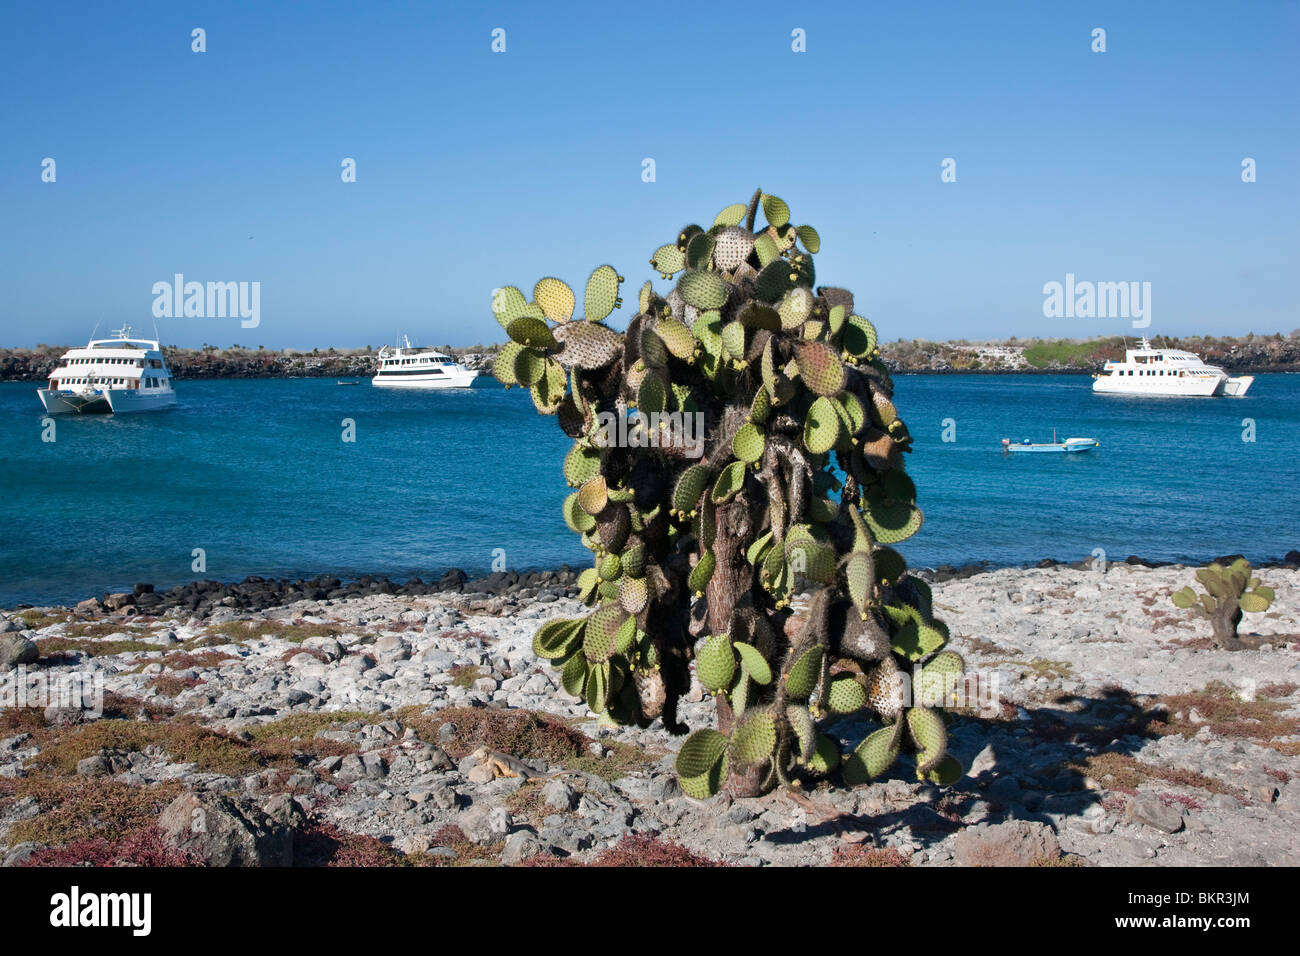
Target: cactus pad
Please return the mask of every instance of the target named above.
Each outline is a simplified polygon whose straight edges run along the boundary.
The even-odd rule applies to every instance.
[[[782,329],[786,331],[794,331],[804,324],[809,318],[812,312],[814,301],[812,294],[807,288],[797,287],[789,290],[782,299],[778,307],[778,313],[780,317]],[[834,394],[833,391],[819,394]]]
[[[772,674],[770,666],[759,650],[746,642],[734,641],[733,646],[740,658],[742,666],[749,677],[757,684],[764,685],[771,683],[772,679]]]
[[[872,502],[868,509],[864,511],[863,516],[877,542],[883,544],[893,544],[907,539],[919,531],[923,523],[923,512],[907,501],[884,500],[879,502]]]
[[[950,754],[945,756],[932,768],[923,773],[918,770],[918,777],[921,777],[931,783],[942,786],[948,786],[957,782],[963,774],[963,769],[960,762]]]
[[[755,238],[750,232],[734,224],[730,227],[722,229],[716,237],[713,252],[714,262],[719,269],[728,272],[735,270],[741,263],[745,261],[754,249]]]
[[[688,577],[688,589],[697,594],[702,594],[713,574],[716,566],[716,560],[712,550],[705,550]]]
[[[736,669],[735,653],[728,634],[717,634],[707,638],[700,647],[696,660],[696,673],[702,687],[710,693],[718,693],[731,685]]]
[[[747,213],[747,207],[743,202],[726,206],[715,218],[714,226],[734,227],[739,225],[745,218]]]
[[[812,694],[820,675],[824,651],[820,646],[812,646],[797,657],[786,678],[786,693],[793,700],[807,700]]]
[[[728,766],[727,748],[728,742],[726,736],[714,730],[706,729],[694,732],[683,745],[678,755],[676,767],[683,792],[696,799],[707,799],[717,793],[726,777]],[[698,773],[691,772],[701,767],[706,768]]]
[[[866,356],[876,347],[877,339],[875,327],[867,320],[857,315],[850,315],[844,330],[843,347],[850,354],[860,358]]]
[[[797,237],[799,241],[810,254],[815,254],[819,252],[820,246],[820,238],[817,232],[812,226],[806,225],[801,225],[796,228]]]
[[[553,339],[563,346],[554,356],[561,366],[572,369],[593,370],[607,366],[622,354],[624,349],[623,337],[613,330],[594,322],[558,324],[552,331]]]
[[[703,775],[722,761],[727,749],[727,737],[715,730],[703,729],[691,734],[683,744],[676,759],[676,768],[679,774],[688,777],[698,777]]]
[[[678,288],[685,302],[702,311],[721,308],[726,302],[729,294],[729,288],[726,282],[716,273],[709,271],[688,271],[679,281]]]
[[[505,344],[494,361],[493,374],[502,384],[508,387],[519,383],[515,375],[514,367],[518,354],[524,350],[523,346],[512,341]]]
[[[600,466],[600,456],[598,451],[580,443],[575,443],[565,457],[563,468],[563,473],[566,481],[570,487],[579,487],[599,474]]]
[[[511,322],[525,315],[527,307],[527,302],[522,292],[517,288],[512,286],[497,290],[494,294],[492,302],[492,310],[496,319],[503,328],[508,328]]]
[[[602,475],[597,475],[583,484],[578,493],[578,505],[587,513],[594,516],[599,514],[605,507],[608,502],[607,482]]]
[[[867,705],[885,720],[891,720],[898,716],[902,709],[905,684],[905,678],[892,656],[886,656],[880,664],[867,675],[865,686],[867,694]]]
[[[667,278],[685,268],[685,251],[674,245],[665,245],[658,248],[651,258],[650,263],[655,269],[659,271],[663,278]]]
[[[947,735],[944,721],[937,711],[924,707],[913,707],[907,710],[907,725],[909,734],[917,749],[918,772],[922,774],[936,767],[946,754],[947,748]]]
[[[539,280],[534,289],[534,300],[541,309],[546,318],[557,323],[567,322],[572,316],[575,308],[575,297],[571,288],[559,279],[549,277]]]
[[[529,387],[533,386],[546,375],[546,359],[542,354],[534,349],[522,346],[515,355],[513,370],[513,377],[518,384]]]
[[[776,747],[776,730],[774,718],[767,710],[754,710],[746,714],[733,731],[730,743],[730,751],[732,762],[740,766],[751,766],[771,759]]]
[[[825,734],[819,733],[816,737],[814,748],[814,752],[811,757],[805,761],[805,765],[812,774],[820,776],[832,773],[840,764],[841,758],[839,749],[834,740]]]
[[[852,786],[870,782],[882,776],[889,770],[897,758],[899,750],[892,727],[885,727],[870,734],[845,760],[842,772],[845,782]]]
[[[841,435],[842,423],[839,415],[830,399],[820,396],[812,405],[805,416],[804,435],[804,445],[813,454],[823,454],[835,447]]]
[[[914,691],[916,703],[928,707],[942,706],[949,703],[958,682],[964,673],[965,665],[960,655],[953,651],[944,650],[925,663]]]
[[[597,322],[604,320],[619,304],[619,290],[622,279],[612,266],[603,265],[596,268],[590,276],[586,286],[584,300],[584,316],[588,321]]]
[[[653,329],[670,353],[678,359],[687,360],[693,359],[697,343],[695,336],[682,322],[673,318],[660,321]]]
[[[851,676],[845,676],[832,679],[827,693],[826,702],[827,707],[832,713],[841,715],[853,713],[867,706],[867,695],[863,685]]]
[[[678,478],[673,490],[671,500],[672,508],[679,513],[688,514],[694,512],[704,491],[708,487],[711,476],[709,468],[703,464],[693,464],[684,469]]]
[[[712,490],[712,498],[715,503],[720,504],[727,502],[739,492],[744,485],[745,475],[745,463],[741,461],[735,461],[722,470]]]
[[[796,350],[798,366],[801,378],[811,391],[820,396],[834,396],[843,389],[845,380],[845,370],[833,350],[820,342],[806,342],[799,345]]]
[[[628,614],[616,604],[605,604],[588,617],[583,633],[583,652],[589,663],[606,661],[613,655],[617,636]]]
[[[788,205],[778,197],[770,194],[763,194],[761,201],[764,215],[769,225],[779,228],[785,226],[790,220],[790,211]]]
[[[760,302],[777,303],[781,301],[787,292],[796,284],[798,277],[792,270],[790,264],[780,257],[763,267],[755,281],[754,292],[755,296]]]
[[[566,658],[575,650],[580,640],[586,622],[582,619],[573,620],[556,618],[549,621],[536,632],[533,641],[533,651],[537,656],[550,660]]]
[[[765,439],[763,434],[753,423],[747,423],[738,430],[733,438],[732,447],[736,458],[743,462],[750,463],[756,462],[762,457],[765,446]]]

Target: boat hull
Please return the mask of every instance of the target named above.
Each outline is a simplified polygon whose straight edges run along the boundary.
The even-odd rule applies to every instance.
[[[1100,446],[1099,442],[1093,439],[1068,439],[1064,442],[1023,444],[1014,444],[1004,439],[1003,446],[1004,450],[1011,453],[1038,453],[1075,454],[1089,451]]]
[[[39,389],[38,394],[47,414],[53,415],[66,414],[111,414],[112,408],[106,396],[101,393],[77,393],[69,391],[57,391],[49,389]]]
[[[372,385],[379,387],[425,390],[461,388],[469,388],[479,373],[475,371],[435,375],[414,375],[397,377],[378,375],[372,378]]]
[[[1093,393],[1141,396],[1174,397],[1209,397],[1220,393],[1224,386],[1225,379],[1207,377],[1203,379],[1171,379],[1164,381],[1153,379],[1143,380],[1141,384],[1103,376],[1095,379],[1093,385]]]
[[[108,395],[114,414],[159,411],[174,407],[176,403],[175,393],[172,389],[161,390],[152,393],[146,390],[126,389],[110,389]]]
[[[1075,454],[1092,450],[1096,445],[1069,446],[1018,446],[1012,445],[1007,450],[1012,453],[1046,453]]]
[[[133,389],[112,389],[78,392],[57,390],[38,389],[38,394],[47,414],[117,414],[163,410],[175,406],[175,392],[169,389],[156,394],[145,394]]]

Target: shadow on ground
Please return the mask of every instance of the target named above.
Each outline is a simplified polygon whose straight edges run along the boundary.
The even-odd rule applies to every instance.
[[[865,795],[866,809],[858,813],[838,813],[816,790],[808,795],[811,805],[825,806],[825,820],[769,831],[763,839],[774,844],[798,844],[817,837],[859,833],[871,837],[907,827],[914,842],[927,849],[966,826],[1015,820],[1038,821],[1054,828],[1061,817],[1080,815],[1103,800],[1104,793],[1087,787],[1088,760],[1108,753],[1132,757],[1149,740],[1161,736],[1165,712],[1145,706],[1131,692],[1115,687],[1096,696],[1060,695],[1049,705],[1023,711],[1005,704],[999,717],[959,716],[949,729],[951,751],[969,771],[955,786],[944,788],[914,783],[913,763],[905,757]],[[876,725],[846,719],[832,728],[845,742],[862,740]]]

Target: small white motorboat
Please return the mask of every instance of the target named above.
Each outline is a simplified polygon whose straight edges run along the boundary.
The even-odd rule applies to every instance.
[[[1019,453],[1064,453],[1068,454],[1085,452],[1099,447],[1099,443],[1096,439],[1079,437],[1057,441],[1054,429],[1053,441],[1049,443],[1034,443],[1027,438],[1018,443],[1013,443],[1010,439],[1004,438],[1001,443],[1004,452]]]

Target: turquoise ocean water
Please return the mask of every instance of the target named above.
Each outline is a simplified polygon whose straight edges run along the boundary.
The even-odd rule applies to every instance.
[[[585,565],[590,557],[559,517],[566,489],[559,468],[569,443],[552,419],[538,416],[526,394],[486,381],[467,391],[416,393],[336,385],[334,379],[178,381],[179,407],[169,412],[115,417],[59,418],[54,442],[42,442],[42,412],[33,384],[0,383],[0,605],[72,601],[146,580],[161,587],[199,578],[234,580],[248,575],[435,576],[451,566],[485,574],[499,549],[512,570]],[[1262,375],[1245,399],[1130,399],[1092,395],[1088,376],[920,376],[898,376],[895,399],[916,440],[910,465],[927,523],[903,549],[913,565],[1024,564],[1046,557],[1078,561],[1101,547],[1112,561],[1134,554],[1151,559],[1198,559],[1239,551],[1258,561],[1300,548],[1300,375]],[[1054,426],[1060,437],[1096,437],[1101,449],[1082,455],[1003,455],[1000,438],[1050,440]],[[341,441],[344,418],[355,421],[355,443]],[[192,571],[193,550],[204,550],[207,571]],[[1255,442],[1244,442],[1243,419],[1254,419]],[[946,419],[955,425],[955,442],[943,441]]]

